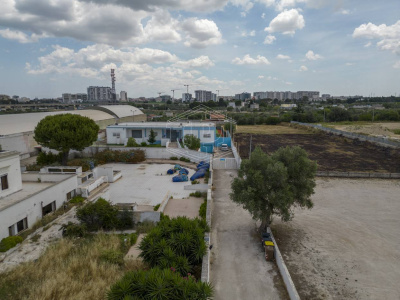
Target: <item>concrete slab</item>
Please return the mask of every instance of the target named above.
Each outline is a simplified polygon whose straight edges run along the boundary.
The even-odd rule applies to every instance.
[[[171,164],[107,164],[106,167],[110,166],[111,167],[122,172],[122,178],[110,185],[110,198],[113,203],[133,203],[135,202],[140,205],[150,205],[154,206],[162,202],[167,193],[175,199],[180,199],[188,197],[191,191],[184,190],[184,186],[190,184],[190,182],[172,182],[172,177],[175,175],[166,175],[167,170],[175,166]],[[189,169],[189,177],[194,174],[194,170]]]
[[[169,216],[173,218],[180,216],[185,216],[189,218],[195,218],[199,216],[199,211],[200,207],[203,202],[203,198],[190,197],[186,199],[170,199],[164,211],[164,214]]]
[[[137,241],[129,250],[125,257],[125,259],[130,260],[141,260],[143,259],[139,258],[139,254],[141,253],[140,249],[138,248],[142,240],[146,235],[147,234],[140,234],[138,237]]]

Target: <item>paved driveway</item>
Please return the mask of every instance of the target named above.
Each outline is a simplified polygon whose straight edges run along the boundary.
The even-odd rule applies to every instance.
[[[255,230],[255,223],[248,212],[235,204],[229,199],[230,187],[230,182],[237,174],[237,170],[214,170],[214,182],[215,191],[213,192],[214,202],[212,221],[212,241],[213,247],[211,253],[211,281],[215,288],[215,299],[220,300],[225,299],[229,300],[240,299],[258,300],[259,299],[287,299],[282,281],[277,268],[273,263],[265,261],[264,255]]]

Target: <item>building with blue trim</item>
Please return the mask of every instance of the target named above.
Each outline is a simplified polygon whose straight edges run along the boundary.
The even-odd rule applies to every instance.
[[[137,143],[147,142],[152,129],[156,135],[156,144],[160,144],[164,147],[169,142],[176,142],[191,134],[200,139],[201,145],[201,151],[206,152],[212,152],[216,142],[216,127],[215,123],[209,122],[206,123],[202,122],[134,122],[130,123],[123,123],[109,126],[106,128],[107,136],[107,144],[121,144],[126,145],[130,137],[134,138]]]

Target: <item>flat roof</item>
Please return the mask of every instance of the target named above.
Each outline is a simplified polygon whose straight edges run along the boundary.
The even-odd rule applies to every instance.
[[[75,114],[88,117],[95,121],[95,122],[110,119],[114,119],[114,116],[103,111],[91,109],[86,110],[60,111],[48,112],[28,113],[14,114],[0,115],[0,135],[7,135],[33,131],[37,124],[44,118],[51,115],[65,114],[67,113],[71,114]]]
[[[202,127],[206,128],[211,127],[215,127],[217,126],[213,123],[195,122],[131,122],[127,123],[120,123],[117,125],[110,125],[107,127],[112,128],[118,128],[122,127],[133,128],[166,128],[175,127],[173,128],[182,127]]]
[[[3,150],[5,151],[0,151],[0,159],[3,158],[11,157],[16,156],[20,157],[19,156],[19,152],[15,151],[9,151]]]
[[[57,183],[34,182],[23,182],[22,185],[22,190],[6,196],[6,197],[0,199],[0,211],[1,211],[18,203],[21,202],[28,197],[33,195]]]

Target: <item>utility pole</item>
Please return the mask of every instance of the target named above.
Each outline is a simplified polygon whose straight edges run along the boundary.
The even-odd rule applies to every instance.
[[[251,156],[252,142],[252,136],[251,134],[250,141],[250,147],[249,158],[249,160]]]

